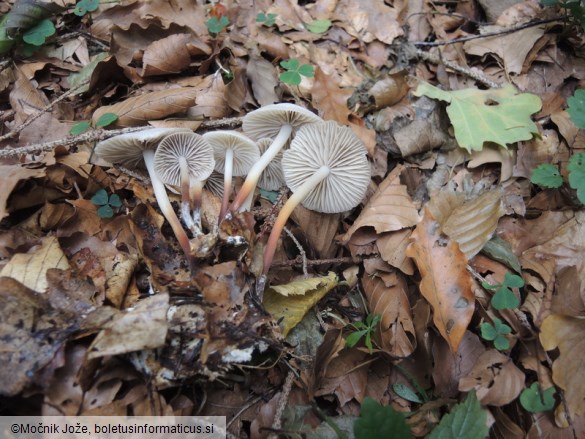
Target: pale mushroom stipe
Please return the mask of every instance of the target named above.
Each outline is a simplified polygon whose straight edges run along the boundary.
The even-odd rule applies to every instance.
[[[222,202],[220,211],[219,222],[223,219],[227,211],[229,200],[231,193],[232,176],[244,176],[260,158],[258,146],[251,139],[240,133],[233,131],[215,131],[206,133],[202,136],[212,145],[214,152],[214,156],[216,163],[215,170],[224,174],[224,186]]]
[[[171,134],[161,141],[156,151],[154,159],[154,168],[156,173],[166,185],[175,186],[180,186],[182,199],[181,208],[181,216],[185,224],[192,232],[196,236],[202,233],[201,229],[200,210],[201,194],[204,180],[208,178],[214,169],[215,163],[212,146],[201,136],[197,134],[184,132]]]
[[[243,131],[253,139],[259,140],[263,138],[273,138],[272,143],[249,171],[247,177],[230,208],[231,212],[250,209],[255,189],[263,171],[287,143],[295,131],[303,125],[322,122],[321,118],[310,111],[297,105],[288,103],[281,103],[262,107],[247,114],[243,120]]]
[[[143,162],[150,177],[155,197],[162,213],[169,223],[181,247],[188,259],[192,258],[189,239],[170,203],[164,184],[158,176],[154,169],[154,160],[155,150],[159,142],[168,135],[181,132],[192,132],[186,129],[162,128],[154,128],[136,132],[119,135],[98,143],[95,148],[95,154],[102,159],[113,164],[119,164],[131,169],[139,167]]]

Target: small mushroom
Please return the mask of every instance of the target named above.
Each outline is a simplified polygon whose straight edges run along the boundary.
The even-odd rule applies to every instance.
[[[249,113],[243,118],[243,131],[253,139],[273,138],[273,142],[249,171],[246,179],[231,206],[230,210],[233,212],[244,209],[249,209],[257,183],[263,171],[290,139],[293,133],[300,127],[307,124],[322,122],[322,119],[310,111],[297,105],[288,103],[267,105]]]
[[[227,211],[229,200],[231,193],[232,176],[242,176],[247,174],[250,169],[260,158],[260,155],[257,144],[244,135],[234,131],[214,131],[203,134],[203,137],[210,143],[214,150],[215,166],[215,170],[224,174],[224,189],[222,203],[220,211],[219,222],[223,219]]]
[[[268,191],[274,191],[280,189],[285,183],[285,181],[281,163],[282,159],[283,151],[281,150],[263,171],[258,182],[258,187]],[[261,154],[265,152],[272,143],[272,139],[269,138],[259,139],[257,143]]]
[[[200,209],[201,195],[204,180],[208,178],[215,166],[212,146],[201,136],[191,132],[173,133],[164,138],[160,143],[155,153],[154,160],[154,168],[156,173],[166,185],[181,186],[181,215],[184,223],[190,228],[195,236],[201,233]]]
[[[190,246],[189,239],[171,205],[164,185],[154,170],[154,160],[155,150],[159,142],[165,137],[171,134],[181,132],[192,132],[189,130],[176,128],[153,128],[112,137],[97,144],[94,152],[98,157],[110,163],[122,165],[130,169],[140,167],[144,163],[150,177],[155,197],[162,213],[169,223],[186,256],[190,259]]]
[[[349,127],[342,126],[333,121],[304,126],[298,131],[289,149],[283,153],[282,166],[286,182],[293,193],[281,210],[273,226],[264,251],[263,275],[267,274],[271,264],[279,237],[289,217],[299,202],[309,209],[325,213],[338,213],[352,209],[363,199],[371,178],[370,168],[366,155],[366,148]]]

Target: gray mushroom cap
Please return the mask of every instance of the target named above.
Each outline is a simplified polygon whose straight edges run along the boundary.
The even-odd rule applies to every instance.
[[[281,162],[283,154],[282,149],[268,165],[263,171],[257,185],[263,189],[271,191],[277,190],[285,184],[284,174],[283,174]],[[259,139],[257,143],[261,154],[263,154],[272,143],[272,139],[269,138]]]
[[[289,124],[293,128],[293,132],[304,124],[324,122],[321,118],[310,111],[297,105],[289,103],[280,103],[261,107],[249,113],[244,117],[242,126],[244,133],[253,139],[258,140],[264,138],[273,138],[277,136],[280,130],[281,126]]]
[[[259,149],[255,142],[239,132],[231,131],[224,131],[220,130],[206,133],[202,136],[210,143],[214,150],[215,168],[216,171],[223,173],[225,168],[225,156],[226,150],[231,149],[233,152],[233,165],[232,176],[241,176],[246,175],[249,170],[260,157]]]
[[[180,156],[185,158],[189,169],[189,177],[197,181],[206,180],[214,169],[215,163],[213,149],[209,142],[200,135],[190,132],[178,132],[166,136],[160,143],[156,151],[154,159],[154,169],[157,174],[166,185],[181,186]]]
[[[174,133],[185,132],[191,133],[191,130],[180,128],[151,128],[145,130],[118,135],[98,143],[95,148],[94,153],[98,158],[103,160],[112,164],[118,164],[130,168],[143,167],[143,152],[150,149],[154,150],[162,139],[167,136]]]
[[[336,213],[350,210],[361,202],[365,194],[371,178],[370,166],[367,159],[365,146],[349,127],[342,126],[333,121],[328,121],[318,124],[310,124],[299,129],[288,150],[283,153],[282,166],[286,182],[293,192],[318,170],[323,166],[330,167],[330,172],[304,199],[302,203],[306,208],[326,213]]]

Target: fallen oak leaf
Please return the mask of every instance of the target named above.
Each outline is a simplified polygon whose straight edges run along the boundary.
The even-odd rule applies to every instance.
[[[420,291],[433,308],[434,322],[438,330],[449,344],[452,352],[456,352],[473,315],[475,298],[472,289],[472,279],[466,268],[467,264],[467,259],[455,241],[446,239],[440,235],[438,224],[426,208],[422,221],[417,226],[411,236],[412,241],[406,251],[406,255],[414,259],[422,278],[420,286]]]

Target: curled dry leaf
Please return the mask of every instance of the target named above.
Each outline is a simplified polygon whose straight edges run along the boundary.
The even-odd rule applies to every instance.
[[[374,227],[377,233],[380,233],[399,230],[412,226],[418,223],[420,219],[418,212],[415,206],[407,192],[406,187],[399,182],[399,177],[404,167],[399,166],[389,174],[387,178],[382,182],[374,194],[368,202],[355,222],[341,239],[344,244],[349,240],[355,231],[362,227],[369,226]]]
[[[186,44],[192,39],[191,34],[174,34],[162,39],[155,41],[144,50],[143,61],[143,70],[141,74],[144,77],[169,74],[179,73],[188,67],[190,63],[190,54]]]
[[[160,91],[148,92],[142,95],[129,98],[122,102],[113,105],[101,107],[94,112],[92,119],[94,125],[104,113],[115,113],[118,117],[116,123],[118,126],[127,127],[145,125],[150,120],[155,120],[163,118],[170,115],[185,112],[195,104],[195,100],[201,91],[199,88],[187,87],[180,87]]]
[[[406,256],[406,249],[410,241],[411,229],[401,230],[401,231],[385,233],[383,234],[377,239],[376,244],[382,259],[391,265],[399,269],[404,273],[408,275],[414,274],[414,266],[412,260]]]
[[[480,151],[474,150],[471,155],[471,159],[468,164],[468,167],[475,168],[487,163],[501,163],[501,168],[500,181],[502,182],[506,181],[512,177],[512,173],[516,160],[516,155],[514,150],[508,150],[495,145],[488,144]]]
[[[524,387],[525,377],[524,373],[513,363],[512,359],[494,349],[486,351],[479,357],[472,370],[467,376],[462,378],[459,383],[459,391],[468,391],[475,389],[478,400],[484,405],[502,406],[507,404],[516,399]]]
[[[0,180],[2,188],[0,192],[0,220],[7,216],[9,211],[7,204],[9,198],[12,192],[18,185],[19,181],[26,180],[33,178],[39,178],[45,176],[45,169],[31,169],[17,165],[0,165]]]
[[[453,210],[450,215],[442,225],[442,231],[459,244],[459,248],[465,255],[469,259],[476,255],[491,238],[497,226],[499,218],[504,215],[504,209],[501,201],[502,193],[499,191],[491,191],[483,194],[471,201],[467,202]]]
[[[421,275],[420,291],[433,308],[434,322],[441,335],[447,340],[452,351],[456,352],[473,315],[475,298],[472,289],[472,278],[466,268],[467,260],[455,241],[446,239],[440,235],[438,224],[426,208],[423,219],[416,228],[411,237],[413,241],[407,249],[406,255],[414,259]]]
[[[253,94],[257,101],[261,106],[273,104],[279,102],[280,99],[276,92],[276,88],[278,85],[278,80],[276,68],[269,61],[258,55],[255,54],[251,55],[247,65],[246,72],[247,77],[250,81]]]
[[[416,341],[410,306],[407,295],[407,287],[405,279],[401,274],[395,272],[385,277],[386,282],[377,276],[365,275],[362,280],[364,291],[368,301],[368,308],[371,314],[380,315],[381,319],[376,332],[380,348],[394,357],[403,358],[412,354],[416,346]]]
[[[585,347],[585,319],[553,314],[545,318],[541,326],[540,341],[545,350],[552,350],[558,347],[560,354],[553,364],[553,381],[564,390],[564,394],[571,416],[575,415],[582,416],[585,412],[585,382],[582,378],[585,373],[585,363],[583,359],[583,351]]]

